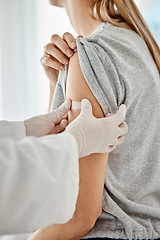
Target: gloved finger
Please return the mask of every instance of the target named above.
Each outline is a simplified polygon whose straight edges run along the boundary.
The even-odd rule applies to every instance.
[[[83,99],[81,103],[81,114],[88,115],[88,114],[92,115],[92,106],[89,100],[87,99]]]
[[[68,113],[65,115],[64,115],[63,119],[67,119],[68,117]]]
[[[63,132],[68,124],[68,121],[66,120],[62,120],[59,124],[55,125],[54,131],[56,135],[57,134]]]
[[[117,138],[117,145],[119,145],[123,143],[124,141],[124,136],[121,136]]]
[[[47,118],[53,122],[57,124],[60,123],[60,122],[68,112],[70,110],[71,106],[71,100],[66,100],[60,107],[47,115]]]
[[[108,117],[109,117],[113,115],[114,114],[109,113],[105,116]]]
[[[60,124],[60,132],[64,131],[66,128],[68,124],[68,123],[67,119],[63,119]]]
[[[51,130],[49,133],[49,135],[54,134],[56,134],[55,129],[56,131],[56,125],[54,123]]]
[[[108,152],[109,152],[113,151],[116,147],[116,145],[113,145],[108,147]]]
[[[118,137],[119,137],[127,133],[128,131],[128,127],[126,123],[124,122],[118,126]]]
[[[126,113],[126,106],[123,104],[122,104],[116,114],[115,113],[113,117],[115,118],[115,122],[119,125],[124,122]]]

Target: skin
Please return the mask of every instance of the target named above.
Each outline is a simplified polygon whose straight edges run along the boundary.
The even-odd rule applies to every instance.
[[[63,7],[63,0],[49,0],[50,4],[54,6],[61,7]]]
[[[101,22],[101,21],[96,20],[91,17],[90,12],[91,5],[92,5],[94,1],[92,0],[50,0],[51,5],[65,8],[65,9],[70,20],[71,24],[79,36],[80,35],[81,35],[85,37],[91,35]]]

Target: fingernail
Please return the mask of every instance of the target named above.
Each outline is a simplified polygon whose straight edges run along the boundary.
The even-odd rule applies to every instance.
[[[85,38],[81,35],[80,35],[76,38]]]
[[[69,62],[69,60],[65,58],[64,57],[63,62],[64,64],[68,64]]]
[[[72,56],[73,52],[71,49],[68,49],[66,52],[69,57]]]
[[[76,43],[77,42],[71,42],[71,47],[74,48],[77,46]]]
[[[60,70],[64,71],[65,70],[65,66],[60,66]]]

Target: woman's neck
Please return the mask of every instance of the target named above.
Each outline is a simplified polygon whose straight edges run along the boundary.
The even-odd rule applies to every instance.
[[[64,6],[69,17],[71,24],[79,36],[80,35],[81,35],[85,37],[91,35],[95,30],[101,23],[101,21],[93,19],[90,14],[91,2],[92,1],[86,0],[68,0]]]

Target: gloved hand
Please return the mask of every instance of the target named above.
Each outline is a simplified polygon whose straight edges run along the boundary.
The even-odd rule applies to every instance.
[[[50,113],[43,115],[36,116],[31,118],[24,121],[24,123],[26,130],[26,135],[28,136],[32,136],[39,137],[50,134],[56,134],[61,132],[64,131],[67,125],[68,124],[67,119],[64,119],[66,114],[67,114],[71,107],[71,100],[66,100],[59,108]]]
[[[123,143],[124,139],[123,135],[129,130],[125,122],[126,107],[125,105],[121,105],[118,112],[116,114],[109,116],[105,118],[99,118],[101,119],[95,118],[92,114],[92,108],[91,104],[88,99],[83,99],[81,103],[81,112],[79,116],[73,121],[68,125],[65,131],[70,133],[74,136],[77,141],[79,149],[79,156],[82,157],[89,155],[92,153],[104,153],[111,152],[117,145]]]

